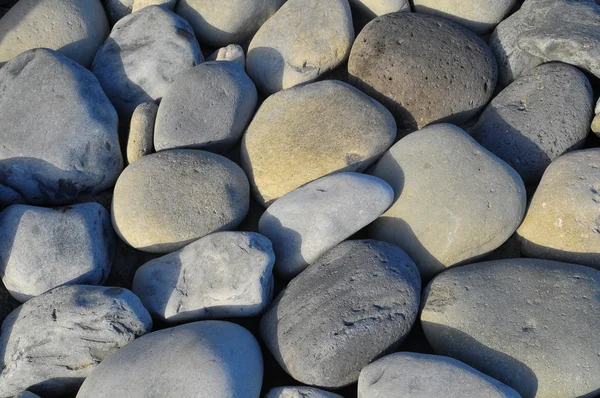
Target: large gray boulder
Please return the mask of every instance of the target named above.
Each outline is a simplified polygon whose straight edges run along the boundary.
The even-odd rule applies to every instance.
[[[16,203],[27,203],[37,205],[55,205],[70,204],[81,195],[99,192],[113,185],[122,169],[123,163],[117,132],[118,119],[115,111],[93,74],[75,62],[51,50],[37,49],[25,52],[12,60],[0,69],[0,183],[0,207]]]
[[[138,298],[129,291],[121,288],[72,285],[57,288],[40,296],[33,298],[12,312],[4,321],[0,338],[0,349],[3,354],[0,378],[0,397],[10,397],[26,389],[41,395],[54,397],[75,392],[83,381],[98,364],[138,337],[150,331],[152,326],[152,319]]]
[[[383,353],[396,348],[408,334],[417,316],[419,305],[421,282],[418,271],[413,261],[399,247],[378,241],[365,240],[344,242],[332,249],[289,283],[260,321],[261,336],[267,347],[284,370],[297,380],[305,384],[330,388],[342,387],[357,381],[361,369]]]

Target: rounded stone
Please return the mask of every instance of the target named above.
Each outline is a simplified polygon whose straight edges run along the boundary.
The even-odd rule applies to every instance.
[[[236,144],[253,115],[257,104],[257,91],[255,85],[238,64],[231,62],[207,62],[179,74],[160,103],[156,120],[154,139],[154,146],[157,151],[179,148],[203,149],[211,152],[225,153]]]
[[[169,150],[143,157],[126,168],[119,178],[115,187],[112,205],[112,219],[115,230],[126,243],[139,250],[156,253],[168,253],[182,248],[188,244],[210,233],[234,228],[244,219],[249,207],[249,188],[248,181],[243,171],[233,162],[219,155],[197,150]]]
[[[247,60],[247,72],[263,94],[268,95],[300,84],[314,81],[323,74],[337,67],[348,58],[354,37],[351,11],[347,0],[288,0],[277,13],[264,24],[253,38],[248,49]]]
[[[445,19],[430,15],[399,12],[382,16],[368,24],[358,36],[353,46],[348,65],[350,82],[357,87],[386,106],[396,117],[400,133],[405,134],[436,122],[463,123],[476,115],[492,96],[497,80],[497,66],[491,51],[483,41],[470,31]]]
[[[87,203],[67,207],[51,209],[24,205],[12,205],[0,213],[0,270],[2,281],[13,297],[22,302],[64,284],[102,284],[106,279],[110,271],[114,255],[115,241],[109,214],[99,203]]]
[[[532,199],[523,223],[517,231],[522,251],[526,256],[581,264],[600,269],[600,149],[596,148],[572,152],[562,156],[553,162],[547,169]]]
[[[102,0],[106,9],[109,20],[113,25],[119,20],[135,11],[148,6],[155,5],[160,6],[168,10],[173,10],[174,7],[177,0]]]
[[[242,140],[241,162],[251,182],[255,197],[261,204],[265,205],[309,182],[331,173],[343,171],[363,171],[380,156],[394,141],[396,134],[396,125],[392,116],[382,105],[349,85],[338,81],[323,81],[286,90],[271,96],[264,101],[249,126]]]
[[[413,261],[399,247],[378,241],[345,241],[332,249],[290,282],[261,320],[260,333],[267,347],[284,370],[297,380],[305,384],[329,388],[342,387],[357,381],[361,369],[387,350],[394,350],[403,340],[411,329],[418,313],[421,282],[418,271]]]
[[[271,389],[265,396],[264,398],[343,398],[342,396],[326,391],[311,387],[277,387]]]
[[[96,53],[109,33],[108,21],[100,0],[19,0],[0,20],[0,63],[9,61],[25,51],[40,48],[45,48],[55,50],[85,67],[89,67]]]
[[[245,71],[245,54],[243,49],[240,45],[233,44],[219,49],[212,53],[207,59],[207,61],[229,61],[237,63]]]
[[[361,371],[358,384],[358,398],[397,397],[426,398],[435,397],[460,398],[522,398],[515,390],[463,363],[448,357],[406,352],[400,352],[383,357],[368,365]]]
[[[355,23],[362,27],[375,18],[382,15],[401,11],[410,12],[411,10],[410,0],[349,0],[350,5],[352,8]]]
[[[371,173],[389,183],[396,194],[396,199],[392,207],[372,224],[369,230],[370,237],[399,245],[410,255],[420,269],[423,279],[427,280],[449,267],[467,262],[472,262],[502,245],[517,229],[524,215],[526,204],[526,192],[521,178],[511,167],[482,147],[460,128],[446,123],[430,126],[409,135],[394,145],[382,158]]]
[[[155,5],[160,6],[164,8],[169,10],[173,10],[177,1],[178,0],[134,0],[132,6],[132,12],[138,11],[146,7]]]
[[[203,321],[183,325],[154,332],[134,341],[101,363],[85,381],[76,398],[109,398],[125,396],[132,398],[146,398],[152,396],[213,398],[259,398],[263,374],[263,362],[260,346],[250,332],[236,324],[220,321]]]
[[[73,61],[52,50],[38,49],[24,52],[0,68],[0,80],[2,84],[0,97],[0,207],[18,203],[48,206],[73,203],[80,195],[97,193],[112,186],[123,168],[123,161],[119,145],[117,114],[92,73]]]
[[[155,123],[158,107],[155,102],[145,102],[136,107],[131,119],[130,128],[127,145],[127,159],[128,163],[132,163],[140,158],[153,152],[153,147]]]
[[[600,357],[598,353],[600,338],[597,333],[589,333],[600,328],[600,272],[588,267],[537,259],[512,259],[468,265],[448,270],[434,279],[424,292],[421,322],[427,339],[436,353],[453,357],[514,388],[523,398],[544,397],[555,397],[559,398],[593,396],[600,388]]]
[[[389,208],[394,198],[394,193],[390,186],[382,180],[371,176],[355,173],[336,173],[311,182],[287,194],[276,201],[267,209],[260,219],[258,231],[272,241],[276,257],[275,271],[280,277],[289,280],[296,276],[330,249],[337,245],[373,221]]]

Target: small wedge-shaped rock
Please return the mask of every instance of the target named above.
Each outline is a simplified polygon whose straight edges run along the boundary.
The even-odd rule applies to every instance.
[[[349,55],[354,37],[351,11],[347,0],[288,0],[273,17],[268,20],[255,35],[248,49],[247,60],[248,73],[262,93],[266,95],[307,82],[315,81],[318,77],[343,63]]]
[[[267,238],[256,233],[238,232],[220,232],[206,236],[178,251],[148,262],[137,270],[133,283],[133,292],[138,295],[150,313],[170,322],[190,321],[213,318],[246,317],[260,314],[271,301],[273,290],[273,278],[272,271],[275,259],[271,243]]]
[[[410,4],[409,0],[388,0],[384,1],[380,0],[348,0],[352,8],[354,21],[360,27],[362,27],[375,18],[382,15],[399,11],[410,12]]]
[[[394,193],[387,183],[375,177],[356,173],[337,173],[312,182],[295,190],[274,202],[261,217],[259,224],[259,232],[267,237],[272,241],[276,256],[276,272],[280,277],[290,280],[319,258],[327,251],[343,241],[379,217],[393,203]]]
[[[132,163],[140,158],[153,152],[153,145],[155,124],[158,107],[154,102],[146,102],[137,106],[132,116],[130,124],[130,128],[127,145],[127,159],[128,163]]]
[[[203,57],[191,27],[185,20],[172,12],[157,6],[150,6],[125,17],[115,24],[107,40],[97,53],[92,66],[92,70],[121,117],[128,119],[139,104],[160,99],[165,95],[169,87],[179,73],[203,62]]]
[[[105,6],[110,23],[114,24],[121,19],[126,16],[145,7],[153,5],[156,5],[172,11],[177,0],[102,0]]]
[[[233,44],[219,49],[212,53],[207,59],[207,61],[229,61],[237,63],[245,71],[245,54],[243,49],[240,45]]]
[[[416,319],[419,305],[421,281],[415,264],[399,247],[382,242],[370,240],[344,242],[332,249],[290,282],[261,320],[260,330],[263,341],[284,370],[297,380],[306,384],[329,388],[342,387],[357,381],[360,370],[385,351],[395,349],[407,335]]]
[[[242,327],[232,323],[220,321],[201,321],[154,332],[134,341],[100,364],[85,381],[76,398],[141,398],[156,397],[235,398],[259,398],[263,374],[263,364],[260,346],[252,334]]]
[[[598,136],[600,137],[600,98],[596,104],[595,111],[595,116],[592,122],[591,128],[594,133]]]
[[[405,352],[387,355],[370,364],[361,371],[358,384],[358,398],[400,397],[423,398],[441,397],[452,398],[522,398],[515,390],[463,363],[457,360],[447,357]]]
[[[2,333],[0,337],[0,349],[2,353],[2,370],[0,374],[0,397],[10,397],[26,388],[43,396],[55,397],[76,392],[82,382],[100,362],[139,336],[149,332],[152,326],[151,318],[139,299],[129,291],[121,288],[73,285],[58,288],[30,300],[11,313],[2,324]]]
[[[600,346],[600,334],[593,332],[600,329],[600,272],[588,267],[537,259],[512,259],[468,265],[451,269],[437,276],[425,290],[421,322],[427,339],[436,353],[453,357],[504,383],[519,392],[523,398],[544,397],[566,398],[595,396],[600,387],[600,357],[598,350]]]
[[[98,203],[87,203],[68,207],[52,209],[21,205],[10,206],[0,214],[0,270],[3,282],[13,297],[22,302],[58,286],[66,284],[103,284],[110,271],[115,249],[115,240],[109,213]]]
[[[108,188],[113,185],[122,169],[123,161],[120,149],[117,129],[118,121],[117,114],[93,74],[75,62],[54,51],[46,49],[38,49],[25,52],[12,60],[0,69],[0,192],[0,207],[16,203],[27,203],[37,205],[55,205],[70,204],[82,194],[92,194]]]
[[[343,398],[342,396],[326,391],[311,387],[277,387],[271,389],[265,396],[264,398]]]

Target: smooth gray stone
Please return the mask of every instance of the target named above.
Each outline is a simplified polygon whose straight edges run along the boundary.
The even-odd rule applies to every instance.
[[[487,106],[477,123],[467,131],[484,147],[506,162],[518,172],[526,183],[537,183],[551,162],[567,151],[582,147],[588,134],[593,112],[593,94],[591,86],[585,75],[576,68],[563,63],[550,63],[541,65],[525,73],[506,88]]]
[[[357,381],[361,369],[387,350],[393,351],[408,334],[417,316],[419,305],[421,282],[418,271],[414,263],[403,250],[396,246],[372,240],[345,241],[332,249],[290,282],[261,320],[260,333],[267,347],[285,371],[297,380],[305,384],[329,388],[342,387]]]
[[[154,101],[163,97],[171,84],[179,73],[203,62],[202,54],[191,27],[185,20],[172,12],[157,6],[150,6],[124,17],[115,24],[108,38],[98,52],[92,65],[92,70],[121,117],[126,119],[130,118],[136,107],[141,103]]]
[[[115,251],[115,238],[111,224],[110,215],[99,203],[86,203],[68,207],[52,209],[22,205],[12,205],[0,213],[0,270],[3,282],[13,297],[22,302],[63,284],[102,284],[106,279],[110,271]]]
[[[261,217],[258,231],[272,241],[276,256],[275,272],[284,279],[290,280],[323,255],[324,253],[372,222],[390,207],[394,198],[394,192],[386,182],[375,177],[357,173],[336,173],[309,183],[291,192],[274,202]]]
[[[157,113],[154,136],[154,146],[157,151],[182,148],[202,149],[213,152],[224,153],[231,149],[241,137],[244,130],[254,114],[257,103],[257,89],[242,67],[232,62],[206,62],[178,75],[162,100]]]
[[[100,364],[85,381],[76,398],[126,398],[172,397],[221,398],[259,398],[263,374],[263,363],[261,351],[258,343],[252,334],[242,327],[232,323],[220,321],[201,321],[154,332],[133,342]]]
[[[148,262],[138,269],[133,280],[133,292],[138,295],[151,314],[169,322],[193,321],[205,319],[254,316],[260,314],[270,303],[273,293],[273,268],[275,257],[270,241],[260,234],[244,232],[219,232],[206,236],[178,251]]]
[[[600,271],[587,267],[538,259],[512,259],[463,266],[448,270],[434,279],[424,293],[421,321],[426,337],[436,353],[453,357],[504,383],[519,392],[523,398],[568,397],[594,397],[600,389],[600,356],[598,352],[600,337],[595,331],[600,328]]]
[[[138,337],[150,331],[152,327],[151,317],[137,297],[129,291],[121,288],[72,285],[60,287],[30,300],[11,313],[4,321],[0,338],[0,349],[3,354],[3,369],[0,375],[0,397],[10,397],[26,388],[42,396],[55,397],[76,392],[83,381],[98,364]]]
[[[78,64],[54,51],[46,49],[26,51],[9,62],[0,69],[0,177],[0,207],[18,203],[27,203],[37,205],[55,205],[70,204],[83,194],[97,193],[113,185],[122,169],[123,161],[119,145],[117,126],[118,122],[117,114],[93,74]]]
[[[271,389],[265,396],[264,398],[344,398],[340,395],[336,394],[326,391],[311,387],[277,387]]]
[[[448,357],[406,352],[402,352],[388,355],[368,365],[361,371],[358,384],[358,398],[397,397],[424,398],[438,397],[455,398],[522,398],[515,390],[459,361]]]

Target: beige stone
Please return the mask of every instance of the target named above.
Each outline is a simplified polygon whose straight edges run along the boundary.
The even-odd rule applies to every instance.
[[[147,6],[156,5],[164,7],[167,9],[172,10],[174,7],[177,0],[134,0],[133,4],[132,11],[133,12],[137,11]]]
[[[128,163],[132,163],[138,159],[153,152],[153,146],[154,128],[156,116],[159,107],[153,102],[146,102],[137,106],[133,114],[130,125],[130,129],[127,146],[127,157]]]
[[[242,47],[236,44],[232,44],[225,47],[220,48],[211,54],[207,59],[207,61],[227,61],[234,62],[241,66],[245,70],[245,55]]]

